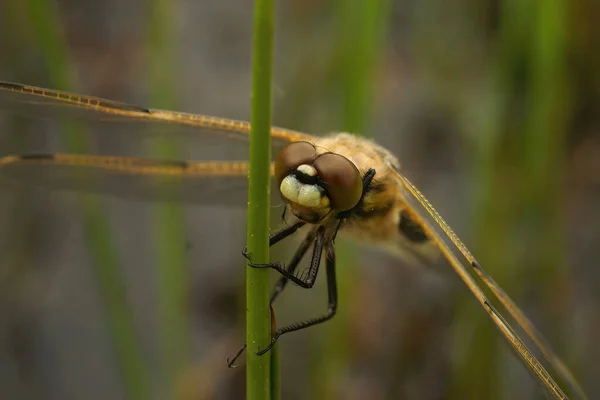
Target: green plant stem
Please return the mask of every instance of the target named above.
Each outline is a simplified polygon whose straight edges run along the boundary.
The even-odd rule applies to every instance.
[[[255,0],[252,76],[252,92],[251,117],[252,129],[250,141],[250,161],[247,239],[248,251],[254,263],[265,263],[269,261],[269,248],[268,244],[270,212],[269,207],[271,149],[270,127],[271,117],[271,88],[273,25],[273,0]],[[248,347],[247,356],[247,399],[252,400],[270,399],[270,358],[272,354],[268,353],[260,357],[255,355],[252,350],[264,349],[271,341],[271,323],[269,303],[269,270],[252,268],[248,264],[246,268],[247,312],[247,331],[246,338]]]
[[[339,72],[338,88],[341,107],[340,118],[340,130],[356,134],[365,134],[372,109],[374,72],[381,54],[382,37],[386,30],[386,17],[389,4],[387,0],[374,0],[366,3],[353,0],[338,0],[336,4],[337,27],[338,31],[335,49],[339,49],[336,59],[339,63],[336,68]],[[336,245],[337,262],[345,271],[338,275],[338,292],[340,303],[336,317],[326,325],[326,337],[313,375],[315,392],[314,398],[331,398],[339,389],[336,385],[342,372],[349,361],[348,329],[350,325],[348,307],[351,300],[350,289],[357,278],[357,271],[351,267],[356,263],[356,251],[342,239]]]
[[[187,310],[190,280],[185,257],[185,236],[184,211],[179,204],[156,204],[153,209],[155,251],[156,251],[158,319],[161,343],[163,376],[169,385],[168,397],[174,393],[177,378],[189,362],[190,346],[189,334],[190,330]],[[148,32],[148,51],[150,102],[153,107],[172,109],[178,109],[176,97],[174,79],[177,75],[177,61],[178,57],[174,8],[173,2],[169,0],[153,0],[150,4]],[[176,141],[166,136],[152,142],[151,154],[161,159],[179,160],[180,149]],[[173,125],[172,130],[179,129]]]
[[[339,0],[337,4],[339,33],[338,43],[341,50],[340,64],[341,114],[341,130],[361,135],[370,135],[365,131],[373,106],[373,89],[374,73],[382,51],[383,36],[387,29],[387,22],[389,5],[388,0],[375,0],[367,2],[352,0]]]
[[[561,291],[566,283],[562,215],[562,195],[559,190],[560,174],[564,164],[564,150],[565,120],[568,109],[563,71],[564,65],[564,25],[568,11],[568,2],[559,1],[548,4],[538,1],[533,2],[510,0],[502,4],[495,92],[500,93],[491,110],[486,129],[479,130],[480,152],[474,169],[477,173],[477,187],[482,188],[477,203],[475,252],[488,272],[515,298],[526,287],[551,288],[548,293],[539,292],[545,299],[539,303],[566,305],[556,300],[554,293]],[[480,310],[470,304],[458,312],[464,316],[456,319],[468,321],[469,329],[478,333],[466,348],[466,360],[456,374],[454,379],[457,397],[488,398],[503,398],[500,366],[505,350],[494,329],[480,317]],[[552,320],[562,320],[556,315]]]
[[[148,399],[150,395],[148,375],[131,313],[127,304],[125,286],[120,273],[122,268],[118,256],[111,239],[111,232],[104,208],[97,197],[88,195],[80,195],[81,211],[84,230],[90,257],[103,301],[117,361],[128,398],[143,400]],[[27,9],[34,32],[35,39],[44,55],[51,84],[57,88],[68,90],[74,87],[69,69],[67,50],[61,38],[61,30],[55,8],[47,0],[28,0]],[[62,136],[68,151],[83,153],[89,149],[89,138],[83,126],[71,123],[63,125]]]

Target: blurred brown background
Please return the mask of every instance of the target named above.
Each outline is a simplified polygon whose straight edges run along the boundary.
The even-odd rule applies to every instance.
[[[576,375],[592,399],[598,394],[600,318],[599,308],[600,160],[600,7],[595,1],[461,1],[449,3],[438,0],[374,2],[342,1],[293,0],[276,2],[274,81],[274,124],[319,135],[341,129],[360,130],[398,154],[407,176],[424,192],[489,271],[531,318]],[[108,197],[93,198],[93,213],[77,196],[6,183],[0,188],[0,398],[5,399],[233,399],[244,397],[244,370],[226,370],[225,361],[244,340],[244,264],[240,253],[245,237],[244,210],[198,205],[166,205]],[[445,263],[440,270],[424,269],[377,252],[345,246],[347,253],[338,269],[342,293],[339,316],[331,323],[281,339],[283,399],[463,399],[544,398],[540,390]],[[1,0],[0,7],[0,80],[73,91],[141,105],[249,120],[251,56],[252,2],[236,0],[194,1]],[[228,148],[217,154],[190,133],[183,142],[171,143],[95,130],[89,150],[99,153],[205,159],[230,155]],[[64,150],[58,126],[38,118],[28,124],[0,111],[0,152]],[[314,291],[288,288],[275,308],[279,325],[321,313],[327,302],[322,278]],[[29,147],[28,132],[44,132],[43,140]],[[274,223],[282,206],[273,204]]]

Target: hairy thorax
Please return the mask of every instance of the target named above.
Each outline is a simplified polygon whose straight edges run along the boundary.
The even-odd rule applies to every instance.
[[[430,243],[420,230],[412,231],[400,228],[406,227],[412,228],[412,209],[406,204],[406,192],[396,179],[391,168],[399,169],[399,163],[396,157],[387,150],[369,139],[346,133],[337,133],[316,139],[314,144],[326,151],[337,153],[344,156],[354,163],[362,176],[372,167],[375,171],[375,176],[364,195],[363,199],[341,226],[340,233],[362,244],[374,246],[384,249],[391,253],[404,258],[414,259],[415,254],[418,259],[429,258],[432,250]],[[334,226],[335,222],[330,220],[326,220],[322,223]]]

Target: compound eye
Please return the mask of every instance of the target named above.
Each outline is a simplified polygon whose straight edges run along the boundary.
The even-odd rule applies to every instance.
[[[280,185],[282,181],[291,171],[295,171],[298,166],[305,164],[311,165],[316,157],[316,150],[313,144],[303,141],[295,142],[288,145],[281,150],[275,162],[275,177]]]
[[[319,177],[326,183],[327,192],[334,209],[338,212],[349,210],[353,208],[359,201],[362,195],[363,188],[360,174],[354,163],[339,154],[331,153],[326,153],[321,155],[314,161],[313,165],[317,169]]]

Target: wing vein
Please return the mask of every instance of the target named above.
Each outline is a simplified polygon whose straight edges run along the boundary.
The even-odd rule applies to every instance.
[[[582,390],[566,367],[542,340],[530,321],[524,315],[510,298],[481,267],[477,261],[464,244],[420,191],[401,173],[401,172],[393,168],[400,182],[425,209],[455,246],[468,261],[478,275],[524,330],[547,360],[578,394],[582,398],[587,398]],[[495,324],[509,342],[531,372],[541,381],[552,396],[557,399],[569,399],[566,395],[548,372],[526,346],[504,318],[492,305],[462,264],[437,233],[417,212],[413,210],[418,223],[422,225],[426,233],[435,243],[456,272],[484,308]]]

